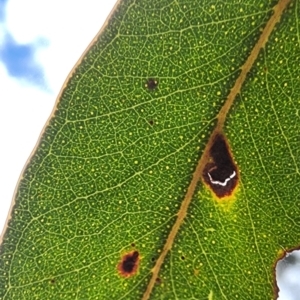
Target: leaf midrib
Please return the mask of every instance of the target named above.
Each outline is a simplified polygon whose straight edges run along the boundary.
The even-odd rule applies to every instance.
[[[148,284],[145,292],[141,300],[148,300],[152,291],[165,258],[167,254],[172,247],[176,236],[182,223],[186,216],[188,208],[190,204],[198,183],[200,179],[207,160],[209,156],[209,150],[216,134],[222,133],[225,121],[226,121],[227,115],[242,87],[248,73],[251,69],[261,50],[265,45],[276,24],[280,19],[290,0],[280,0],[273,8],[273,14],[269,19],[264,28],[259,38],[255,44],[244,64],[241,67],[241,72],[234,84],[223,106],[220,110],[217,116],[217,123],[209,138],[204,150],[198,162],[190,183],[180,208],[177,214],[177,218],[172,228],[161,252],[152,270],[152,276]]]

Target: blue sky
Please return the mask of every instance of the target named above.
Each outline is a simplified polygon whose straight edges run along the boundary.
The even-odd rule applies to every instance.
[[[43,69],[40,63],[35,60],[35,52],[36,48],[44,45],[46,47],[47,42],[42,40],[39,46],[35,43],[21,44],[17,43],[13,37],[9,33],[5,33],[0,50],[0,60],[4,65],[8,73],[8,75],[13,77],[27,80],[33,84],[38,85],[42,88],[47,88],[47,84],[44,79],[43,74]]]
[[[0,134],[1,140],[0,171],[0,177],[2,197],[0,203],[0,232],[2,231],[17,181],[24,165],[34,147],[43,128],[53,108],[56,98],[63,83],[73,66],[101,27],[112,8],[116,0],[95,1],[91,0],[80,1],[76,0],[54,0],[50,1],[30,0],[0,0]],[[288,288],[280,294],[280,300],[299,300],[300,290],[300,265],[290,264],[288,259],[282,266],[282,270],[293,269],[293,272],[284,272],[283,281]],[[292,288],[293,284],[299,287],[297,292]]]
[[[7,0],[0,0],[0,22],[2,22],[4,18],[5,14],[5,8]]]
[[[8,75],[13,77],[26,79],[45,88],[46,84],[43,79],[43,72],[42,67],[39,63],[35,61],[35,50],[38,46],[35,42],[27,43],[22,44],[17,42],[12,35],[6,28],[5,23],[6,23],[7,9],[6,11],[8,0],[0,0],[0,23],[2,24],[1,29],[0,59],[0,60],[4,65],[7,71]],[[42,41],[42,39],[39,44],[46,43],[46,40]]]

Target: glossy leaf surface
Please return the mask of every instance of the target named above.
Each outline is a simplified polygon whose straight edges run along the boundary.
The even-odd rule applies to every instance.
[[[197,164],[218,121],[218,114],[267,22],[273,14],[274,1],[253,3],[237,1],[218,2],[176,1],[124,1],[119,3],[106,26],[74,70],[61,94],[56,108],[20,181],[11,218],[1,244],[0,299],[141,299],[150,281],[152,269],[161,253],[192,179]],[[300,235],[300,108],[299,3],[294,0],[284,12],[250,71],[227,116],[223,131],[227,138],[239,175],[238,185],[232,196],[219,200],[200,179],[185,218],[163,264],[150,299],[274,299],[274,265],[284,250],[299,247]]]

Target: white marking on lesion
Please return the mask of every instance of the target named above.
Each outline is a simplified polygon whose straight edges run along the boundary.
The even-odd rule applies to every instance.
[[[236,172],[234,170],[233,173],[227,178],[226,178],[224,182],[215,180],[213,180],[209,172],[207,173],[211,183],[223,186],[226,186],[229,181],[236,176]]]

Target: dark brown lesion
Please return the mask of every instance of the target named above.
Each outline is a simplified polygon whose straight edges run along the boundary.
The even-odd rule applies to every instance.
[[[138,251],[133,251],[129,253],[124,255],[119,263],[117,267],[119,274],[123,277],[129,277],[137,273],[139,262],[139,256],[140,256]]]
[[[216,134],[213,140],[212,145],[209,151],[209,158],[203,170],[203,178],[204,182],[208,185],[218,198],[222,198],[226,196],[230,196],[237,185],[238,181],[238,171],[236,166],[234,162],[227,143],[223,134]]]
[[[149,89],[149,90],[153,90],[157,88],[158,84],[158,80],[154,78],[148,78],[146,82],[145,87]]]

